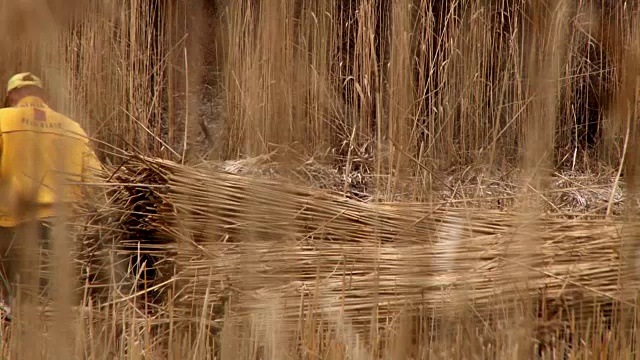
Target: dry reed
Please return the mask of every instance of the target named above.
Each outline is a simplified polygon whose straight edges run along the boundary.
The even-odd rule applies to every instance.
[[[532,347],[578,358],[632,355],[634,340],[623,320],[605,326],[604,312],[585,313],[594,303],[625,305],[627,285],[621,261],[631,250],[616,251],[622,239],[634,237],[636,224],[584,215],[623,215],[622,203],[634,205],[634,179],[624,180],[635,168],[623,159],[635,157],[635,136],[625,136],[637,111],[635,78],[637,3],[578,1],[350,1],[278,0],[270,7],[255,1],[73,1],[45,0],[26,2],[0,1],[0,42],[7,55],[0,59],[2,73],[30,70],[42,75],[51,89],[51,104],[78,119],[98,141],[102,159],[120,165],[119,149],[183,162],[206,154],[227,159],[264,155],[284,145],[314,156],[320,165],[286,171],[337,194],[266,181],[137,157],[109,181],[107,204],[89,203],[75,230],[81,283],[78,289],[85,307],[46,325],[31,317],[32,336],[54,334],[56,340],[28,349],[44,356],[90,358],[160,357],[231,358],[386,358],[524,357]],[[492,197],[502,209],[520,206],[525,191],[538,200],[525,240],[531,293],[510,289],[508,269],[524,267],[506,246],[523,223],[520,214],[471,209],[471,204],[485,206]],[[498,175],[498,195],[479,199],[484,180],[463,182],[477,165],[499,170],[521,168],[534,182]],[[216,56],[218,84],[205,83],[224,111],[202,109],[199,98],[203,78],[209,79],[208,56]],[[512,295],[559,300],[559,305],[541,306],[541,314],[520,311]],[[561,191],[549,192],[548,176],[538,176],[539,158],[560,168]],[[215,147],[193,150],[200,129],[208,139],[209,123],[224,123]],[[466,310],[433,326],[437,311],[452,301]],[[606,167],[606,178],[590,175],[583,183],[605,182],[604,189],[580,184],[580,173],[592,174]],[[424,201],[428,203],[368,203],[340,198],[346,193],[353,199]],[[18,349],[18,336],[3,334],[3,352]],[[461,283],[443,269],[469,272]],[[585,305],[574,317],[555,310]],[[448,287],[453,297],[441,299],[435,286]],[[564,220],[536,214],[561,209]],[[60,335],[72,333],[75,341],[61,346]],[[328,319],[320,315],[345,307],[347,311]],[[451,239],[460,239],[459,251],[447,251]],[[567,5],[566,11],[547,11],[552,4]],[[510,324],[493,324],[483,311]],[[279,171],[291,165],[287,157],[281,157]],[[508,302],[511,314],[493,310]],[[486,289],[507,287],[499,297]],[[548,285],[547,295],[537,297],[541,284]],[[582,319],[591,322],[584,331],[577,330]],[[476,270],[479,257],[490,267]],[[536,97],[536,88],[551,96]],[[218,31],[209,39],[210,26]]]
[[[138,249],[128,254],[147,253],[155,256],[159,272],[176,272],[172,280],[165,279],[148,284],[166,292],[172,287],[175,299],[155,299],[160,311],[170,303],[177,328],[191,327],[194,320],[205,316],[199,326],[212,326],[217,331],[246,322],[255,324],[262,316],[278,324],[279,341],[295,342],[301,331],[300,326],[327,326],[332,329],[348,326],[353,336],[371,334],[371,324],[384,330],[390,320],[422,318],[440,322],[459,313],[468,314],[467,323],[486,322],[498,314],[505,318],[518,318],[505,308],[505,304],[521,301],[525,293],[533,297],[535,308],[554,320],[555,331],[568,327],[588,327],[594,316],[616,316],[621,308],[634,307],[634,284],[639,280],[633,264],[625,267],[620,255],[625,234],[635,232],[635,223],[628,224],[618,219],[567,219],[541,215],[528,221],[541,232],[533,234],[543,246],[529,251],[530,266],[509,255],[517,234],[524,229],[520,216],[512,212],[449,208],[425,203],[364,203],[327,192],[252,176],[241,176],[204,167],[187,167],[161,160],[132,158],[114,174],[114,201],[101,211],[112,216],[123,214],[136,219],[135,225],[124,221],[108,223],[142,234]],[[512,269],[525,267],[532,275],[526,284],[514,282]],[[117,247],[127,248],[126,236],[119,236]]]

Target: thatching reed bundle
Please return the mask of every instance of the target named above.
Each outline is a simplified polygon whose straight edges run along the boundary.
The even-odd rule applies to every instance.
[[[171,267],[163,267],[164,261],[169,255],[166,245],[169,239],[150,225],[148,218],[154,213],[154,188],[163,179],[158,179],[158,173],[152,171],[130,172],[117,171],[103,174],[107,185],[105,202],[89,202],[82,204],[79,213],[82,219],[76,227],[78,242],[76,247],[81,266],[80,270],[81,280],[91,284],[91,296],[100,301],[114,301],[112,292],[115,284],[124,297],[144,290],[145,300],[155,300],[156,295],[161,295],[161,289],[154,287],[158,281],[165,281],[174,274],[161,273],[161,268],[170,271]],[[106,184],[99,184],[101,188]]]
[[[140,241],[139,246],[131,245],[130,250],[150,253],[175,268],[175,298],[171,299],[176,316],[193,319],[203,317],[214,320],[222,315],[222,304],[228,305],[229,319],[246,319],[257,314],[273,317],[294,331],[303,318],[314,317],[365,325],[376,319],[381,325],[397,315],[422,313],[432,317],[469,310],[482,317],[501,308],[513,299],[553,300],[566,310],[574,310],[577,319],[603,305],[630,304],[633,294],[627,291],[636,281],[635,272],[622,261],[624,239],[638,232],[636,224],[606,220],[560,219],[548,216],[523,217],[519,214],[479,209],[452,209],[415,203],[365,203],[347,199],[327,191],[307,188],[280,181],[237,175],[209,168],[189,167],[166,161],[139,158],[130,160],[115,172],[112,202],[106,213],[127,215],[116,220],[130,235],[120,237],[121,245],[128,245],[127,240]],[[140,231],[145,235],[139,239],[131,236]]]

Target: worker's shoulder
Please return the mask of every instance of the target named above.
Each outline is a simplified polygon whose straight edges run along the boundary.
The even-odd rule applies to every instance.
[[[0,127],[2,131],[27,130],[35,130],[39,131],[44,130],[51,132],[70,135],[75,135],[83,138],[87,137],[86,133],[80,124],[66,115],[56,111],[48,107],[14,107],[10,108],[0,108]]]
[[[62,123],[64,128],[76,132],[81,135],[86,135],[86,134],[81,124],[70,117],[62,113],[56,111],[50,108],[46,108],[47,117],[51,117],[50,121],[51,120],[55,122]]]
[[[0,108],[0,126],[12,128],[16,126],[12,125],[18,123],[24,118],[24,111],[22,108],[9,107],[5,108]]]
[[[50,108],[46,108],[46,110],[48,117],[51,117],[59,121],[63,121],[67,123],[77,125],[75,126],[80,126],[79,123],[70,117],[64,114],[54,110]]]
[[[23,110],[24,109],[12,107],[7,107],[5,108],[0,108],[0,121],[4,118],[15,116],[22,116]]]

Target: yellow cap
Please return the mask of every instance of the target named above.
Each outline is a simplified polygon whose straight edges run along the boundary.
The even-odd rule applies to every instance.
[[[44,88],[41,80],[30,72],[20,73],[12,76],[8,82],[7,87],[7,92],[19,88],[30,85],[39,87],[40,88]]]

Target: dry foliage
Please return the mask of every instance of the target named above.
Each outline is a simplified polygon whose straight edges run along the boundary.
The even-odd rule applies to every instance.
[[[53,302],[53,321],[41,321],[30,307],[3,332],[3,354],[13,352],[13,358],[394,358],[522,358],[569,355],[573,358],[632,358],[636,350],[634,279],[625,259],[635,259],[635,225],[637,148],[638,2],[582,0],[451,1],[297,0],[245,0],[17,1],[0,0],[0,44],[6,53],[0,60],[2,74],[28,70],[43,76],[51,91],[50,104],[77,119],[89,132],[111,172],[105,175],[105,200],[83,204],[73,232],[56,239],[74,239],[81,283],[71,295],[75,280],[62,276],[67,266],[55,268],[60,289]],[[56,250],[58,265],[71,262],[61,247]],[[295,150],[297,155],[269,156],[283,148]],[[70,309],[73,301],[83,304],[79,312]]]
[[[111,175],[110,200],[106,206],[90,213],[103,219],[102,225],[85,235],[86,243],[95,244],[96,232],[114,246],[105,248],[121,259],[142,257],[155,272],[146,274],[139,268],[127,276],[117,272],[117,284],[125,289],[142,278],[149,280],[137,288],[137,298],[159,328],[165,315],[171,313],[174,331],[205,332],[207,339],[222,341],[233,332],[254,334],[245,341],[257,342],[256,351],[267,351],[275,340],[286,354],[300,354],[299,346],[352,346],[343,342],[368,339],[367,351],[383,351],[399,320],[413,346],[411,351],[423,352],[432,344],[409,329],[431,323],[426,336],[445,339],[458,326],[482,329],[477,341],[490,341],[496,346],[508,346],[494,338],[510,321],[530,321],[536,339],[567,344],[571,336],[592,331],[594,319],[622,319],[610,327],[628,323],[629,310],[635,308],[635,286],[639,279],[634,257],[625,264],[622,254],[629,252],[623,241],[637,232],[636,223],[627,223],[621,218],[564,219],[555,215],[540,215],[523,222],[518,213],[483,209],[445,207],[427,203],[370,203],[345,198],[338,193],[252,175],[240,175],[212,168],[209,163],[197,168],[160,160],[132,157]],[[517,239],[533,228],[541,247],[522,253]],[[95,264],[97,259],[112,260],[110,252],[100,253],[91,248],[85,250],[86,264]],[[309,344],[310,336],[329,336],[329,343]],[[249,344],[237,339],[228,344],[245,348]],[[130,238],[144,239],[133,249]],[[517,281],[514,274],[524,274],[527,280]],[[269,338],[276,328],[277,338]],[[531,351],[540,346],[530,343]]]

